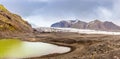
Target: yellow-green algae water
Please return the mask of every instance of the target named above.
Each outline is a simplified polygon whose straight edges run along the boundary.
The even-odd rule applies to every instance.
[[[71,49],[67,47],[64,47],[51,44],[40,42],[33,42],[21,41],[17,39],[1,39],[0,42],[0,59],[15,59],[26,58],[35,57],[39,57],[45,55],[56,53],[65,53],[70,51]]]
[[[18,48],[18,45],[19,47],[22,43],[20,40],[16,39],[3,39],[1,40],[0,41],[0,58],[2,58],[6,56],[7,56],[8,52],[14,47],[14,48]]]

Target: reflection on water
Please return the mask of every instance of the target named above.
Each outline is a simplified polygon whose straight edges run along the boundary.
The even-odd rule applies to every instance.
[[[2,40],[0,40],[0,58],[12,59],[15,58],[24,58],[33,57],[37,57],[50,54],[57,53],[65,53],[70,51],[70,48],[66,47],[59,46],[51,44],[39,42],[30,42],[22,41],[15,39],[8,39],[10,40],[6,39],[8,40],[4,39]]]

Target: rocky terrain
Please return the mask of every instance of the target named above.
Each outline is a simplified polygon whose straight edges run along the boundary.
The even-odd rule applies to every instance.
[[[6,37],[12,35],[17,35],[21,33],[22,34],[27,33],[31,33],[33,30],[30,24],[22,19],[19,15],[15,14],[14,14],[9,11],[2,5],[0,5],[0,34],[1,32],[0,37]]]
[[[116,35],[117,36],[111,35],[96,35],[88,34],[90,35],[85,34],[71,33],[66,33],[63,32],[59,33],[37,33],[33,34],[35,35],[35,38],[31,38],[27,39],[29,38],[23,39],[27,41],[40,42],[44,42],[58,45],[70,47],[73,49],[69,52],[64,54],[52,54],[40,57],[28,58],[29,59],[119,59],[120,57],[120,36]]]
[[[117,25],[111,22],[107,21],[104,22],[97,20],[92,21],[87,23],[88,22],[84,22],[79,20],[70,20],[66,21],[62,21],[52,24],[51,27],[55,27],[68,28],[72,28],[85,29],[99,30],[108,31],[120,31],[120,26]]]

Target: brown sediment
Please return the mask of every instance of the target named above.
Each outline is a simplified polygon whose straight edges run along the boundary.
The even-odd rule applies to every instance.
[[[36,42],[41,42],[53,44],[60,46],[69,47],[71,48],[71,51],[67,52],[68,53],[58,54],[53,54],[45,55],[40,57],[24,58],[27,59],[94,59],[92,58],[97,59],[111,59],[120,58],[120,36],[108,35],[91,35],[85,34],[69,33],[38,33],[34,34],[35,36],[36,37],[32,37],[28,39],[29,38],[22,38],[22,40]],[[31,39],[35,39],[36,40],[31,40]]]

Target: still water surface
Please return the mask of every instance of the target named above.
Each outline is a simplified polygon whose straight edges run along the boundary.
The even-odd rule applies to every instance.
[[[65,53],[70,51],[70,48],[68,47],[59,46],[51,44],[40,42],[32,42],[22,41],[15,39],[3,39],[1,40],[0,41],[0,59],[2,58],[9,59],[13,59],[26,58],[35,57],[39,57],[45,55],[56,53]]]

